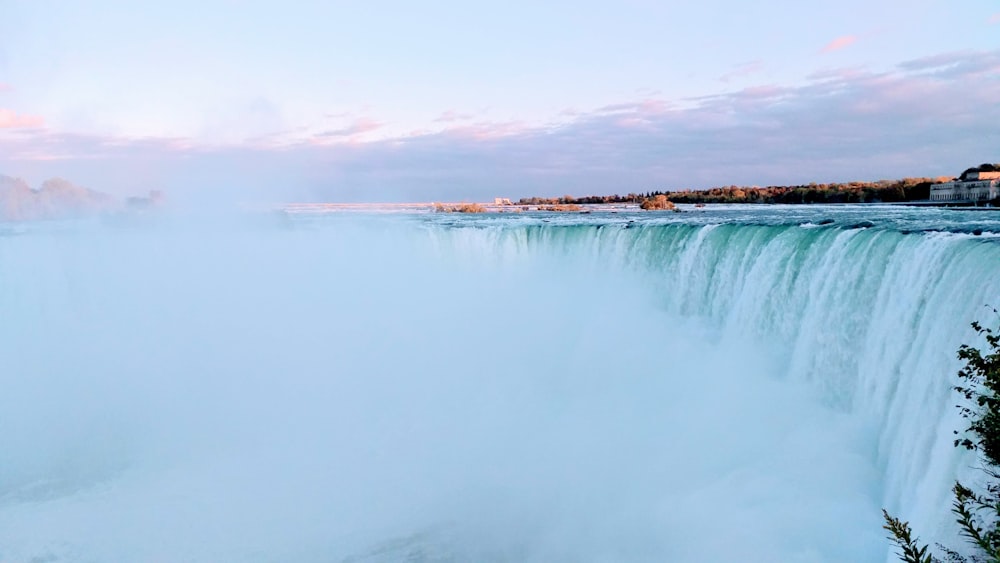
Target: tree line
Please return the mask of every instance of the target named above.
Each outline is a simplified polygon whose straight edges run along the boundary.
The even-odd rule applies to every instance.
[[[518,203],[522,205],[584,204],[605,203],[639,203],[663,195],[675,203],[772,203],[795,204],[830,203],[868,203],[913,201],[930,199],[930,185],[949,179],[920,177],[866,182],[831,183],[781,186],[739,186],[733,185],[702,190],[687,189],[670,191],[656,190],[643,193],[630,193],[626,195],[592,195],[577,197],[567,195],[556,198],[533,197],[520,199]]]

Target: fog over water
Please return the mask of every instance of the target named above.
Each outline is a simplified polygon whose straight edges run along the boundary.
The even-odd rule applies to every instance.
[[[958,366],[953,352],[1000,294],[1000,246],[987,223],[983,236],[967,235],[967,216],[868,209],[873,228],[851,228],[858,210],[819,208],[791,218],[719,207],[701,214],[490,217],[341,215],[280,221],[252,216],[190,224],[168,217],[147,225],[61,224],[1,231],[0,252],[0,562],[261,561],[885,561],[889,552],[879,513],[884,505],[914,523],[927,539],[949,539],[949,484],[975,461],[950,446],[951,429],[960,427],[948,386]]]

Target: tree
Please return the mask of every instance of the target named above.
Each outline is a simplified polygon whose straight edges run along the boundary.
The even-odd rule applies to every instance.
[[[944,561],[977,563],[982,562],[1000,562],[1000,333],[974,322],[971,327],[986,340],[985,352],[972,346],[962,345],[958,351],[958,357],[966,363],[958,373],[960,383],[953,388],[964,398],[965,404],[958,406],[962,415],[969,423],[964,432],[955,431],[954,445],[979,453],[987,479],[979,492],[956,481],[953,489],[954,498],[951,511],[956,515],[960,535],[968,542],[971,554],[967,556],[943,546],[938,546],[944,553]],[[884,528],[892,534],[889,539],[898,546],[900,560],[909,563],[935,563],[943,560],[928,552],[928,545],[921,546],[908,523],[892,516],[883,509],[885,523]]]

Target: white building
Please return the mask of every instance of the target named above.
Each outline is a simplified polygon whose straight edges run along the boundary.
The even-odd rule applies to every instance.
[[[959,180],[931,185],[930,197],[931,201],[950,202],[983,202],[993,200],[1000,197],[1000,171],[985,171],[971,170],[964,173]]]

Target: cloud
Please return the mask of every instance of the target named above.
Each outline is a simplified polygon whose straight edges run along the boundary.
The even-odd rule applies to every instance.
[[[996,13],[989,17],[988,22],[991,26],[992,25],[1000,24],[1000,13]]]
[[[8,84],[0,82],[0,92],[12,91],[12,86]]]
[[[824,81],[844,81],[859,78],[867,74],[868,71],[862,67],[839,67],[841,68],[823,69],[809,74],[806,78],[811,81],[821,82]]]
[[[1000,74],[1000,51],[978,54],[972,51],[940,54],[907,61],[899,65],[901,69],[934,75],[941,78],[950,78],[966,77],[971,75],[990,74]]]
[[[858,68],[818,72],[799,85],[766,85],[684,100],[638,100],[555,117],[552,123],[479,122],[431,132],[359,142],[341,142],[381,125],[373,121],[358,120],[341,129],[328,131],[329,144],[307,140],[279,147],[236,145],[207,148],[181,139],[129,139],[65,134],[43,129],[11,129],[0,132],[0,172],[36,181],[56,175],[99,189],[128,193],[143,192],[150,185],[177,192],[243,200],[412,201],[491,199],[495,197],[604,193],[707,187],[732,184],[759,185],[954,175],[970,165],[998,159],[1000,100],[1000,50],[943,54],[904,62],[884,73]]]
[[[853,35],[848,35],[836,38],[821,49],[821,53],[829,53],[843,49],[853,44],[857,41],[858,37]]]
[[[760,73],[764,67],[763,61],[757,60],[744,63],[735,66],[728,72],[719,77],[719,80],[727,83],[735,79],[744,77]]]
[[[354,120],[351,124],[341,128],[323,131],[315,136],[328,139],[345,139],[349,140],[358,138],[360,136],[378,129],[382,127],[383,123],[370,118],[359,118]]]
[[[42,126],[44,121],[41,117],[30,115],[21,115],[14,112],[13,110],[0,108],[0,129],[36,128]]]
[[[473,114],[459,112],[455,110],[447,110],[433,121],[437,123],[451,123],[461,121],[467,121],[474,118]]]

